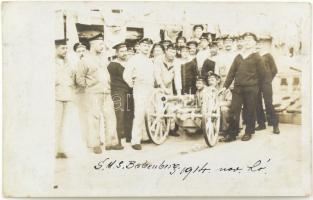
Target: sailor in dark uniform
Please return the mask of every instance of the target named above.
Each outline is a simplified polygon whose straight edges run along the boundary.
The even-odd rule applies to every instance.
[[[182,67],[181,71],[182,77],[182,93],[193,94],[195,94],[196,90],[196,77],[200,75],[204,77],[206,79],[210,71],[213,73],[215,68],[215,62],[207,58],[203,60],[201,65],[199,62],[199,58],[198,60],[197,56],[194,58],[189,62],[185,63]]]
[[[196,63],[195,59],[194,59],[189,62],[186,63],[181,66],[182,87],[182,94],[195,94],[196,92],[196,79],[199,73],[198,72]]]
[[[187,47],[189,51],[189,61],[182,64],[181,67],[181,78],[182,90],[182,94],[195,94],[196,90],[196,78],[198,73],[197,70],[196,65],[191,65],[190,62],[192,62],[196,56],[197,52],[197,49],[198,43],[195,41],[192,40],[187,42]],[[185,64],[189,63],[188,64],[188,65]]]
[[[243,104],[246,109],[246,127],[244,136],[240,139],[243,141],[251,140],[251,136],[255,131],[255,126],[256,104],[257,96],[259,88],[259,84],[263,82],[265,74],[264,62],[262,58],[259,54],[255,52],[255,47],[257,39],[253,33],[246,33],[243,35],[244,41],[244,49],[242,53],[236,56],[229,71],[225,82],[222,91],[225,91],[231,84],[234,80],[234,88],[232,94],[232,98],[230,110],[229,127],[226,133],[225,142],[230,142],[235,140],[239,132],[239,122],[240,114]]]
[[[191,59],[192,57],[192,59],[196,57],[197,53],[197,51],[198,43],[196,41],[192,40],[190,41],[188,41],[187,44],[186,44],[189,49],[189,55]]]
[[[116,50],[117,59],[114,61],[109,63],[108,67],[108,71],[110,75],[111,83],[110,81],[111,87],[111,91],[112,99],[114,103],[115,112],[116,116],[118,141],[121,149],[122,149],[121,138],[125,136],[126,138],[126,142],[131,142],[131,135],[133,116],[133,109],[132,88],[128,86],[128,84],[124,81],[123,77],[123,73],[126,65],[125,64],[128,56],[127,47],[125,43],[119,43],[112,48]]]
[[[271,46],[272,42],[272,38],[270,36],[268,37],[260,38],[259,40],[260,54],[261,54],[265,64],[265,75],[263,84],[260,85],[260,90],[258,95],[257,108],[257,118],[258,126],[255,130],[262,130],[266,128],[265,122],[266,120],[264,112],[263,104],[262,99],[264,99],[264,101],[267,117],[268,115],[268,123],[269,125],[273,125],[273,133],[278,134],[280,133],[278,126],[278,118],[275,112],[275,110],[272,103],[273,99],[272,81],[277,73],[277,68],[273,57],[270,53]]]

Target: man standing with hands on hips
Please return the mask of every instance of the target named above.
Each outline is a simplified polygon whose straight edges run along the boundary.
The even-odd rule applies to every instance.
[[[151,98],[154,86],[154,65],[151,59],[149,59],[150,48],[153,43],[151,39],[147,38],[144,38],[139,41],[139,49],[140,53],[133,56],[128,62],[123,75],[124,79],[129,86],[133,88],[134,106],[134,118],[133,122],[131,143],[133,149],[138,150],[142,150],[141,144],[141,140],[147,138],[147,133],[145,127],[145,114],[147,107],[149,104],[149,99]]]
[[[230,108],[229,121],[229,126],[226,132],[225,142],[230,142],[235,140],[239,132],[239,121],[242,105],[246,108],[246,124],[245,133],[241,140],[246,141],[251,139],[251,135],[255,133],[256,108],[256,104],[257,96],[259,89],[259,84],[263,82],[265,73],[264,63],[262,58],[259,54],[255,52],[255,47],[257,39],[256,35],[252,33],[243,33],[244,45],[244,49],[242,53],[236,56],[228,73],[222,92],[224,92],[231,84],[234,80],[234,87],[232,95],[232,99]]]

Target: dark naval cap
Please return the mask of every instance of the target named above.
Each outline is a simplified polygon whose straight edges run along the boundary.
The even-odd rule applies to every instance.
[[[77,49],[81,47],[83,47],[87,49],[89,48],[87,44],[82,42],[77,42],[79,43],[75,43],[73,47],[73,51],[74,49],[75,53]]]
[[[189,41],[187,42],[187,46],[193,45],[198,46],[198,42],[194,40]]]
[[[243,38],[247,37],[248,36],[252,36],[253,37],[255,41],[257,41],[257,37],[254,33],[250,32],[247,32],[243,34],[242,37]]]
[[[198,28],[202,28],[200,29],[204,30],[204,26],[200,24],[195,25],[193,27],[193,31],[197,29]]]
[[[140,45],[142,43],[153,44],[153,41],[149,38],[144,38],[140,40],[139,43]]]
[[[55,44],[56,46],[61,45],[67,45],[67,43],[68,39],[57,39],[56,41],[55,39]]]
[[[116,50],[119,50],[120,48],[127,47],[126,43],[122,42],[120,43],[119,43],[113,46],[112,48]]]
[[[210,70],[207,74],[207,78],[213,77],[217,79],[220,79],[220,76],[218,74],[214,73],[211,71]]]

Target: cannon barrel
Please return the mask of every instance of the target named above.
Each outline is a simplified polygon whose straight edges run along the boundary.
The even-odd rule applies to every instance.
[[[172,95],[163,95],[159,98],[164,102],[175,101],[181,100],[183,98],[178,96]]]
[[[289,67],[289,69],[299,72],[302,72],[302,70],[296,67]]]

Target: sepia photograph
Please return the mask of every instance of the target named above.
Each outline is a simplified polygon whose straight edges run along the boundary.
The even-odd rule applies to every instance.
[[[310,2],[211,2],[171,1],[63,2],[2,2],[3,101],[3,195],[7,197],[198,197],[311,196],[312,151],[311,137],[311,78],[312,8]]]

